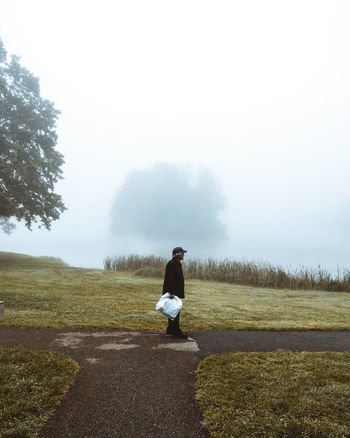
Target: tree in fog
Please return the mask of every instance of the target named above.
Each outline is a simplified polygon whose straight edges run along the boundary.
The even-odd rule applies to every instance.
[[[23,220],[30,230],[32,223],[40,221],[48,230],[52,221],[58,219],[60,215],[65,209],[60,196],[54,192],[54,185],[61,176],[61,167],[63,163],[63,157],[55,148],[57,141],[55,125],[59,113],[50,101],[44,99],[40,96],[39,81],[30,72],[20,65],[18,56],[8,57],[5,49],[0,39],[0,226],[7,234],[15,227],[9,220],[15,217],[18,221]]]
[[[112,207],[112,219],[111,232],[118,237],[124,237],[141,238],[153,242],[161,242],[169,238],[174,242],[199,242],[203,245],[221,241],[226,238],[225,226],[218,220],[218,215],[225,205],[224,198],[212,174],[208,170],[202,169],[194,180],[189,173],[176,166],[164,163],[160,163],[148,170],[136,170],[128,174],[123,185],[116,195]]]

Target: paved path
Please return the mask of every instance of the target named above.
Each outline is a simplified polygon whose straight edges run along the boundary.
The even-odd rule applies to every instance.
[[[211,331],[209,332],[193,332],[192,335],[197,341],[200,347],[200,356],[205,357],[212,354],[220,354],[228,352],[246,352],[253,351],[260,352],[279,351],[279,352],[288,350],[297,351],[350,351],[350,331]]]
[[[195,340],[183,341],[157,333],[79,330],[75,331],[68,330],[0,327],[0,346],[36,349],[45,349],[61,351],[76,360],[81,367],[74,383],[59,406],[39,434],[39,438],[125,438],[161,438],[165,437],[186,438],[209,438],[207,430],[201,426],[201,413],[196,403],[194,386],[195,378],[194,371],[199,364],[198,345]]]
[[[47,349],[61,351],[76,360],[81,367],[74,383],[53,415],[40,432],[39,438],[140,438],[144,437],[153,438],[173,437],[178,438],[208,438],[210,434],[201,425],[201,415],[194,396],[195,369],[202,358],[211,354],[244,351],[350,351],[350,331],[338,332],[273,332],[255,331],[193,332],[187,341],[177,340],[160,333],[106,331],[21,328],[0,327],[0,346],[36,349]]]

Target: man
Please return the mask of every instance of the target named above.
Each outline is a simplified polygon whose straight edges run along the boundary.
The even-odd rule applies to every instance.
[[[172,259],[167,263],[164,280],[163,287],[163,294],[170,292],[170,298],[173,299],[175,295],[181,299],[185,297],[184,292],[184,278],[182,268],[182,261],[186,252],[188,252],[181,247],[175,247],[172,252]],[[180,318],[180,311],[174,321],[168,318],[168,326],[165,334],[172,335],[177,338],[186,339],[189,337],[181,331],[179,322]]]

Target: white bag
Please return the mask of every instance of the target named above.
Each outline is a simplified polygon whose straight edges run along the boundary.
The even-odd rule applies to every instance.
[[[169,298],[171,294],[167,292],[161,297],[156,305],[156,310],[158,310],[171,320],[175,319],[182,308],[182,301],[179,297],[175,296],[174,297],[173,299]]]

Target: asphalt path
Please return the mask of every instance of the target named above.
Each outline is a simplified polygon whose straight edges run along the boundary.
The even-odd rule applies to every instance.
[[[41,328],[30,328],[0,327],[0,347],[10,347],[61,351],[79,362],[80,370],[72,386],[40,432],[39,438],[114,438],[161,438],[166,437],[185,438],[209,438],[209,432],[201,425],[202,417],[195,399],[195,371],[200,360],[209,355],[230,352],[269,351],[350,351],[350,331],[323,332],[319,331],[230,331],[190,332],[191,339],[185,341],[166,336],[162,333],[51,329]]]
[[[202,358],[213,354],[221,354],[229,352],[268,352],[275,351],[279,352],[288,351],[329,351],[350,352],[350,331],[308,331],[221,331],[199,332],[193,332],[192,335],[197,341],[200,347],[200,355]]]
[[[209,438],[209,433],[201,424],[202,419],[200,410],[195,399],[195,370],[200,362],[198,343],[194,340],[178,340],[160,333],[105,331],[22,328],[12,328],[0,327],[0,347],[12,347],[61,351],[71,357],[79,363],[80,369],[74,383],[64,397],[61,403],[39,433],[39,438],[110,438],[114,437],[129,438],[161,438],[165,437],[186,438]]]

